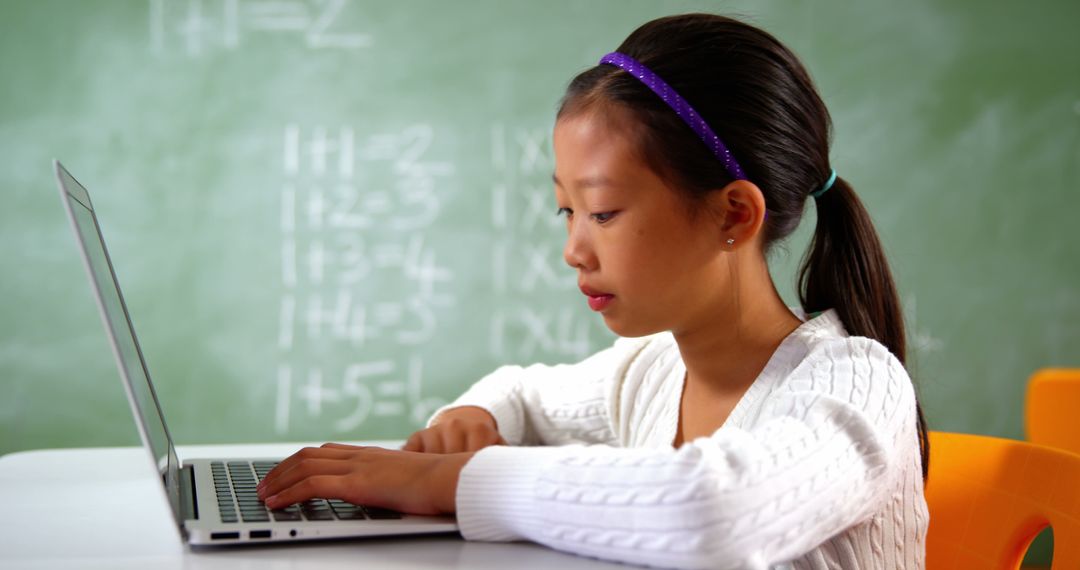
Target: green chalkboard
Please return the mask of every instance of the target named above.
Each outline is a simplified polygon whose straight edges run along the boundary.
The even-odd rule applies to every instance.
[[[1073,231],[1080,216],[1080,4],[1070,0],[1031,3],[877,2],[486,1],[10,0],[0,4],[0,362],[0,453],[39,447],[135,444],[136,433],[50,169],[56,156],[89,188],[173,435],[179,443],[405,438],[434,408],[501,363],[573,361],[609,343],[611,336],[585,306],[561,257],[562,230],[552,200],[550,133],[555,106],[567,81],[649,18],[699,9],[742,15],[778,35],[805,59],[835,117],[834,164],[865,198],[893,261],[912,335],[912,361],[932,427],[1020,437],[1025,377],[1041,365],[1080,366],[1080,251]],[[774,261],[777,285],[793,304],[794,271],[813,223],[811,217]]]

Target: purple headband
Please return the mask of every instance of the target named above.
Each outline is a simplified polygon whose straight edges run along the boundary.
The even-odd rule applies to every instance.
[[[736,180],[748,180],[738,163],[724,144],[692,106],[661,78],[634,58],[618,52],[612,52],[602,57],[598,64],[611,64],[623,69],[638,79],[661,98],[695,132],[723,163],[726,170]]]

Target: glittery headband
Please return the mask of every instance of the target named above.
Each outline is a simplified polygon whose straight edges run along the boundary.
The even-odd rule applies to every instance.
[[[726,146],[688,102],[656,74],[635,59],[622,53],[613,52],[601,57],[599,64],[611,64],[623,69],[638,79],[661,98],[696,133],[721,161],[729,174],[736,180],[744,180],[748,179],[739,165]]]

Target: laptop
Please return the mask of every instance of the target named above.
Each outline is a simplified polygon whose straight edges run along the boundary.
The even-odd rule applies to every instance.
[[[248,544],[262,542],[455,532],[458,528],[453,517],[411,515],[334,500],[315,499],[280,510],[270,511],[255,496],[255,485],[278,461],[273,459],[192,459],[181,461],[177,454],[112,266],[88,191],[57,161],[53,161],[63,203],[76,236],[141,438],[161,479],[163,489],[182,538],[191,545]]]

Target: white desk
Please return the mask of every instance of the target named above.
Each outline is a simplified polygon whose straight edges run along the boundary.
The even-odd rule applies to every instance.
[[[140,447],[27,451],[0,456],[0,508],[5,516],[0,521],[0,569],[90,568],[95,569],[267,569],[338,568],[379,570],[440,568],[570,570],[628,567],[569,555],[528,543],[468,543],[456,535],[429,537],[373,538],[344,541],[191,549],[181,541],[146,451]],[[184,446],[178,449],[181,458],[242,456],[255,457],[285,457],[299,448],[300,444]]]

